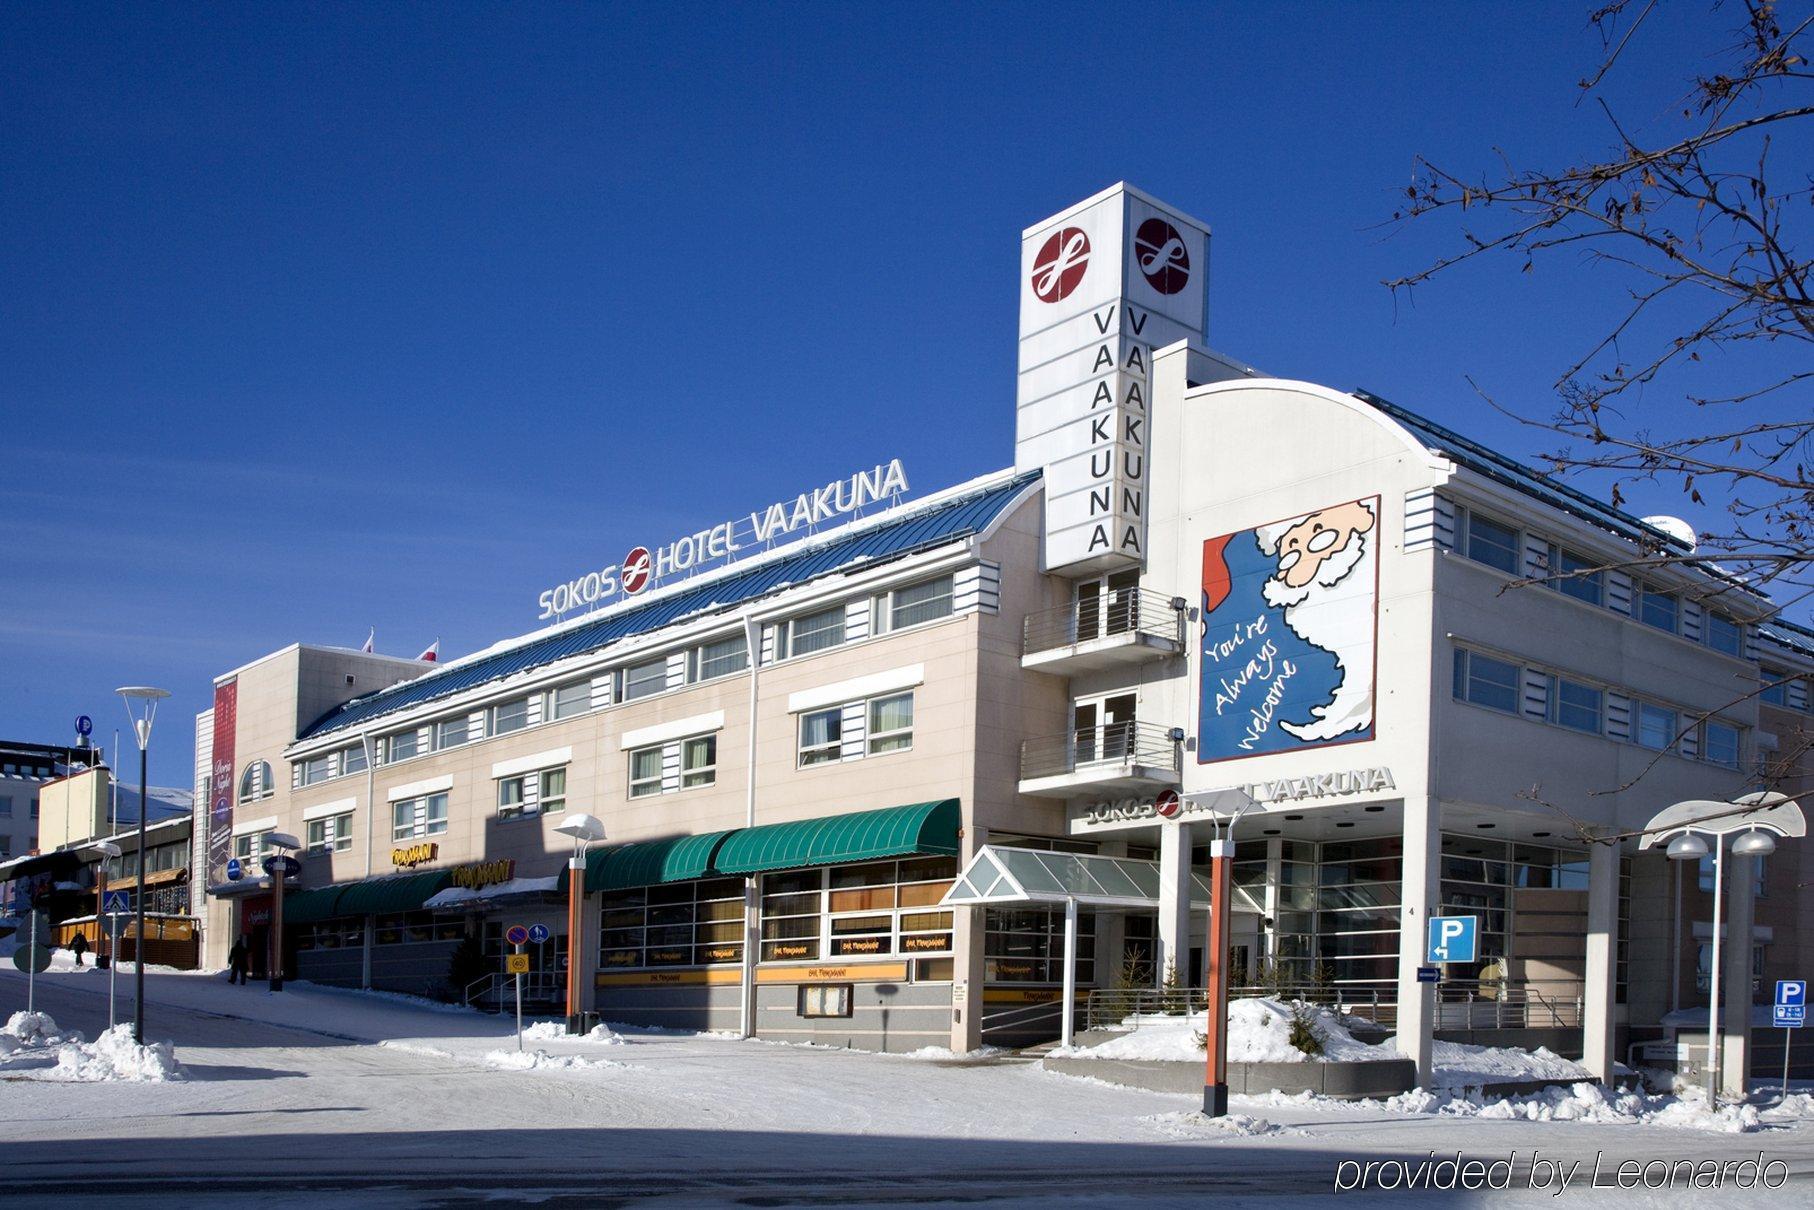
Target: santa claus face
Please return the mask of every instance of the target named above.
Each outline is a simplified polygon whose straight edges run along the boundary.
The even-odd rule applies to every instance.
[[[1373,513],[1361,503],[1355,502],[1329,508],[1310,514],[1286,531],[1279,541],[1277,579],[1290,588],[1301,588],[1315,581],[1324,564],[1346,551],[1374,526]]]

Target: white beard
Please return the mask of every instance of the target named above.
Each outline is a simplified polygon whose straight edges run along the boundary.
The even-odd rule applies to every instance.
[[[1286,625],[1305,642],[1334,654],[1342,677],[1329,702],[1312,709],[1314,721],[1306,724],[1280,723],[1281,728],[1305,742],[1329,740],[1370,726],[1373,718],[1373,693],[1375,582],[1372,534],[1360,534],[1355,545],[1324,562],[1312,583],[1293,589],[1276,578],[1265,581],[1262,591],[1267,604],[1283,609]]]

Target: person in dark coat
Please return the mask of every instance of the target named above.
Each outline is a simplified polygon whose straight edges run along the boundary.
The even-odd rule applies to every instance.
[[[249,954],[248,938],[242,934],[230,949],[228,956],[230,969],[229,982],[243,985],[248,982],[247,974]]]
[[[89,949],[85,934],[77,932],[68,947],[75,956],[75,965],[80,968],[83,964],[83,957]]]

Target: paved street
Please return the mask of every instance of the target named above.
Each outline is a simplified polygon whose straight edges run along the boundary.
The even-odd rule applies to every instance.
[[[9,1138],[0,1189],[9,1205],[112,1203],[145,1186],[196,1205],[233,1202],[256,1190],[279,1205],[320,1199],[429,1206],[500,1200],[596,1205],[646,1197],[662,1204],[799,1204],[834,1198],[893,1204],[1047,1204],[1059,1198],[1195,1205],[1207,1198],[1328,1195],[1342,1157],[1531,1154],[1614,1158],[1780,1156],[1803,1183],[1814,1179],[1814,1130],[1806,1126],[1741,1135],[1581,1124],[1444,1119],[1349,1107],[1302,1108],[1237,1102],[1236,1109],[1279,1124],[1273,1132],[1245,1138],[1163,1116],[1191,1109],[1191,1098],[1136,1092],[1044,1073],[1025,1061],[969,1065],[687,1036],[631,1035],[623,1045],[532,1042],[564,1067],[502,1071],[488,1055],[515,1049],[508,1022],[303,987],[276,996],[195,975],[151,974],[151,1036],[173,1039],[189,1079],[164,1085],[0,1082],[0,1127]],[[106,1023],[105,975],[55,971],[39,980],[39,1008],[91,1036]],[[0,975],[0,1013],[24,1007],[24,978]]]

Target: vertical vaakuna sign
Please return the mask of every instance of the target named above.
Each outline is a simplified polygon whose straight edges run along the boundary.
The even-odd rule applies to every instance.
[[[207,843],[207,876],[210,884],[215,885],[226,881],[225,868],[232,855],[233,802],[237,699],[237,681],[216,685],[214,701]]]
[[[1328,507],[1206,541],[1203,546],[1198,733],[1198,763],[1372,739],[1374,735],[1378,575],[1379,496]]]

